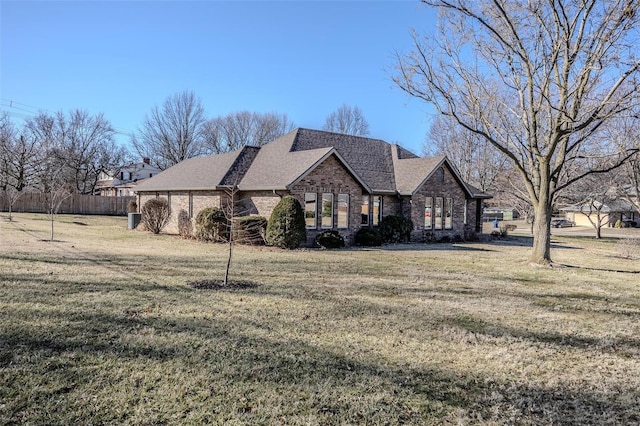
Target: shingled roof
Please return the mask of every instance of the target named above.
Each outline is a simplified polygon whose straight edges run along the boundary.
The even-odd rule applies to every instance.
[[[291,151],[301,151],[320,148],[333,147],[373,192],[382,193],[396,193],[396,188],[394,170],[390,144],[381,140],[316,130],[298,129],[295,139],[292,144]]]
[[[241,169],[249,167],[259,150],[257,147],[245,147],[233,152],[203,157],[196,157],[185,160],[161,172],[152,178],[146,179],[137,186],[136,191],[168,191],[201,190],[213,190],[225,185],[230,185],[229,181],[239,179],[245,174],[246,170]]]
[[[485,194],[478,193],[461,180],[457,172],[444,156],[428,158],[421,158],[400,146],[390,144],[381,140],[322,131],[299,128],[261,147],[245,147],[231,153],[188,159],[141,183],[136,190],[141,191],[212,190],[236,184],[240,190],[288,190],[328,157],[334,155],[362,186],[370,193],[383,193],[409,195],[419,188],[438,167],[446,162],[469,195],[476,198],[489,197]]]

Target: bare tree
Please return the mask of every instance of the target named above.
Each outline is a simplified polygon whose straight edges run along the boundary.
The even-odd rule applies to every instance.
[[[26,126],[20,133],[6,115],[2,115],[0,119],[0,186],[7,201],[9,213],[9,220],[12,220],[13,207],[22,194],[33,185],[38,163],[43,159],[43,150],[39,140],[31,135]]]
[[[369,136],[369,125],[362,112],[358,106],[352,107],[346,104],[342,104],[338,109],[327,116],[323,129],[328,131],[358,136]]]
[[[223,188],[224,197],[222,203],[222,212],[225,218],[227,229],[223,234],[224,241],[228,247],[228,252],[223,283],[226,287],[229,282],[229,276],[232,263],[233,251],[235,244],[256,244],[257,242],[264,243],[266,223],[266,219],[258,216],[249,216],[253,209],[244,204],[250,201],[242,198],[236,182]],[[249,219],[242,222],[239,222],[243,219]]]
[[[264,114],[246,111],[241,111],[208,120],[205,124],[203,130],[206,150],[212,154],[218,154],[233,151],[244,146],[261,146],[293,130],[294,125],[285,114],[280,114],[273,112]]]
[[[58,120],[62,137],[59,143],[58,154],[62,156],[59,160],[65,164],[76,191],[82,194],[90,194],[94,191],[100,172],[110,170],[121,164],[126,156],[125,148],[116,144],[114,137],[115,131],[108,120],[101,114],[93,116],[82,110],[75,110],[70,113],[68,118],[61,116]]]
[[[73,188],[69,182],[64,178],[64,166],[52,158],[44,160],[41,165],[41,178],[44,183],[44,192],[46,196],[45,200],[47,211],[49,215],[51,228],[50,229],[50,241],[54,242],[54,224],[55,218],[63,202],[73,195]]]
[[[584,215],[595,230],[595,238],[600,240],[602,227],[608,224],[611,219],[610,214],[610,208],[619,199],[616,187],[619,170],[600,175],[590,175],[581,180],[574,185],[565,193],[565,197],[573,202],[578,214]]]
[[[640,212],[640,152],[630,158],[620,169],[619,173],[615,173],[616,179],[615,186],[619,197],[634,205],[636,209]],[[640,111],[633,116],[623,119],[617,120],[616,125],[606,129],[606,136],[614,143],[622,149],[636,148],[640,147]]]
[[[424,38],[413,32],[414,50],[406,55],[397,54],[398,68],[393,78],[397,85],[409,94],[433,104],[439,112],[452,118],[461,126],[487,140],[507,157],[519,173],[535,211],[534,238],[531,261],[540,264],[551,263],[550,223],[553,206],[560,191],[587,175],[607,171],[624,163],[638,148],[622,149],[596,136],[601,129],[615,125],[615,120],[628,114],[638,103],[640,88],[640,64],[635,49],[640,28],[639,0],[618,0],[607,2],[596,0],[569,0],[561,2],[515,2],[503,0],[469,2],[464,0],[424,0],[425,4],[438,10],[440,14],[436,32]],[[595,156],[598,164],[602,158],[614,159],[606,169],[597,169],[591,161]]]
[[[17,152],[22,155],[25,165],[34,151],[39,150],[42,158],[55,162],[60,174],[59,178],[65,181],[75,192],[83,194],[91,194],[95,188],[100,172],[112,169],[121,163],[126,155],[126,150],[115,142],[114,136],[115,132],[110,123],[102,114],[92,115],[85,111],[79,110],[73,110],[67,115],[61,112],[55,114],[41,113],[27,121],[21,137],[21,145],[23,149]],[[35,161],[42,161],[36,157]]]
[[[163,170],[188,158],[200,156],[205,152],[203,128],[205,121],[205,113],[200,100],[193,92],[186,91],[171,96],[166,99],[161,107],[155,106],[145,118],[142,127],[138,129],[138,134],[131,137],[131,142],[138,154],[142,157],[150,158],[153,164]]]
[[[438,116],[431,126],[423,151],[424,155],[446,155],[457,168],[464,180],[485,192],[495,192],[499,190],[496,186],[499,184],[498,177],[511,167],[508,163],[507,157],[493,148],[486,139],[460,126],[451,118],[444,116]]]
[[[533,226],[535,215],[531,201],[525,188],[523,188],[518,177],[518,173],[512,168],[506,168],[496,179],[493,195],[494,197],[492,201],[499,204],[512,207],[516,209],[520,215],[530,227],[531,234],[533,234]]]

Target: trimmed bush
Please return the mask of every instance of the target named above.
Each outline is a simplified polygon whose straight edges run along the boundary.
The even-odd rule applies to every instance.
[[[397,243],[408,242],[410,239],[411,233],[413,229],[413,224],[411,220],[407,218],[399,216],[390,215],[382,218],[379,225],[380,234],[383,242],[388,243]]]
[[[234,241],[240,244],[255,245],[265,245],[265,236],[267,224],[267,219],[261,216],[244,216],[242,217],[237,217],[233,219],[234,227],[233,226],[234,236]]]
[[[345,246],[345,242],[343,237],[337,231],[333,230],[326,230],[318,234],[315,238],[315,243],[319,246],[325,249],[341,248]]]
[[[225,214],[220,208],[214,207],[209,207],[201,210],[196,217],[196,236],[199,240],[219,242],[224,242],[228,240],[228,223]]]
[[[291,249],[297,248],[300,244],[306,241],[306,229],[304,213],[300,204],[293,196],[284,196],[274,209],[268,222],[266,233],[266,240],[269,245]]]
[[[191,238],[193,235],[193,225],[190,217],[189,216],[188,212],[183,209],[181,209],[178,215],[178,231],[180,236],[184,238]]]
[[[444,235],[437,241],[440,243],[448,243],[452,242],[452,238],[448,235]]]
[[[167,224],[170,216],[170,208],[167,200],[163,198],[156,198],[147,201],[143,206],[141,210],[142,215],[141,219],[146,229],[157,235]]]
[[[382,246],[382,238],[378,229],[374,228],[370,228],[362,227],[355,235],[355,243],[360,246]]]

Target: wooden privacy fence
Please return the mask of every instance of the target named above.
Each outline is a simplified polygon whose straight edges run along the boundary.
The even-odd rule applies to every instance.
[[[138,197],[132,196],[122,196],[124,197],[84,195],[75,194],[62,202],[58,213],[63,214],[126,215],[128,203],[132,200],[136,201]],[[48,206],[46,194],[38,193],[23,193],[14,204],[12,208],[12,212],[22,212],[47,213]],[[0,211],[8,211],[9,206],[6,198],[0,192]]]

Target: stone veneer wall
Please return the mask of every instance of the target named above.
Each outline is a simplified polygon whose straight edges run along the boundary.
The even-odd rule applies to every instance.
[[[315,237],[323,230],[320,225],[321,202],[323,193],[332,193],[334,197],[334,206],[336,205],[338,194],[349,194],[349,202],[348,229],[338,229],[334,227],[343,237],[347,245],[353,244],[353,236],[360,227],[361,221],[361,208],[363,196],[363,188],[354,178],[336,157],[332,155],[319,165],[292,188],[291,194],[296,197],[304,209],[304,201],[305,193],[311,192],[317,194],[317,229],[307,229],[307,245],[312,245]],[[334,207],[334,226],[337,222],[337,209]]]
[[[439,239],[444,236],[453,237],[457,235],[461,237],[465,236],[464,212],[466,195],[451,172],[447,167],[444,167],[444,182],[438,182],[437,172],[432,175],[414,194],[411,199],[411,218],[414,224],[414,229],[411,238],[414,241],[422,242],[431,238]],[[452,229],[444,229],[444,211],[443,214],[443,229],[438,230],[434,229],[429,230],[425,230],[424,217],[425,201],[427,197],[433,197],[434,213],[435,214],[435,197],[452,198],[453,202],[452,223]]]

